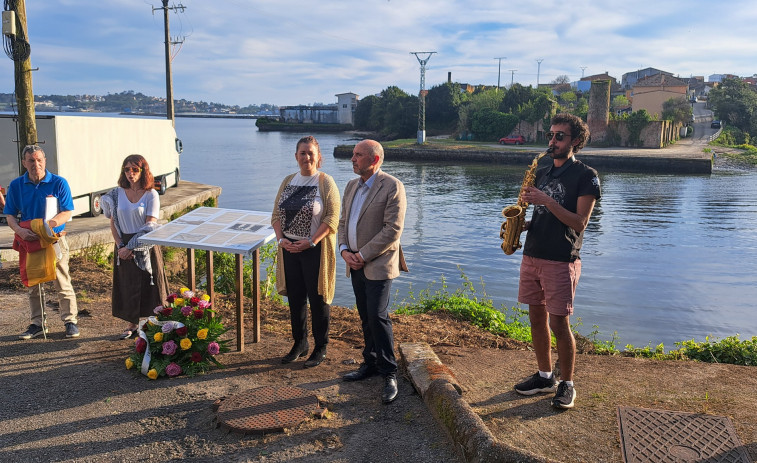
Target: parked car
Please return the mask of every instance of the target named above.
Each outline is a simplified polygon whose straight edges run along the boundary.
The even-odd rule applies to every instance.
[[[503,145],[507,144],[511,144],[520,145],[525,144],[526,140],[525,139],[522,135],[518,135],[516,136],[512,136],[504,137],[499,140],[499,143]]]
[[[711,123],[711,128],[715,128],[717,129],[721,128],[722,125],[720,120],[713,120]]]

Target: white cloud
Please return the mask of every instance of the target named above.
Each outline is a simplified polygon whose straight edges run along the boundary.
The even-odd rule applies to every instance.
[[[641,1],[636,2],[581,0],[568,3],[551,0],[516,0],[498,4],[489,0],[366,0],[359,2],[348,0],[227,0],[216,2],[201,0],[172,0],[169,5],[186,5],[184,12],[169,14],[171,36],[185,40],[173,63],[175,97],[244,105],[255,103],[293,104],[334,101],[334,94],[350,90],[366,97],[394,84],[413,95],[419,90],[419,65],[411,51],[438,51],[427,63],[426,88],[445,82],[449,71],[455,81],[496,85],[498,74],[498,57],[505,57],[499,70],[503,86],[512,80],[527,85],[548,82],[564,74],[575,80],[581,76],[607,72],[617,78],[635,69],[652,66],[683,76],[719,73],[754,74],[757,52],[749,39],[757,18],[757,10],[746,0],[716,3],[701,0]],[[165,94],[162,11],[151,8],[161,6],[161,1],[108,0],[49,0],[27,4],[33,65],[41,69],[33,75],[36,93],[102,93],[132,90],[158,96]],[[0,80],[8,91],[13,87],[11,60],[0,66]]]

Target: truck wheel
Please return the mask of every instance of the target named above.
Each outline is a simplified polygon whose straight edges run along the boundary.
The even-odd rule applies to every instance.
[[[167,189],[166,181],[166,177],[167,176],[163,175],[159,177],[160,186],[158,192],[160,195],[164,195]]]
[[[89,215],[92,217],[96,217],[102,213],[101,193],[94,193],[90,195],[90,211]]]

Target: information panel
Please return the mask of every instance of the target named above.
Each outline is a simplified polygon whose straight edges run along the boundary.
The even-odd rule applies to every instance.
[[[162,226],[156,230],[142,236],[139,240],[146,244],[160,245],[203,250],[226,253],[241,254],[251,258],[254,251],[275,238],[275,232],[270,223],[271,217],[270,213],[219,208],[200,207]]]

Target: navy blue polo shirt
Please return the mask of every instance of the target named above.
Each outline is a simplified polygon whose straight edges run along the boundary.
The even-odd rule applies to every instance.
[[[21,221],[31,220],[37,218],[45,218],[46,196],[55,196],[58,201],[58,211],[73,211],[74,207],[70,187],[65,179],[46,170],[46,175],[38,184],[34,184],[29,177],[28,172],[12,181],[7,189],[6,203],[2,213],[14,216],[21,212]],[[60,233],[65,227],[65,222],[59,226],[54,228],[55,232]]]

